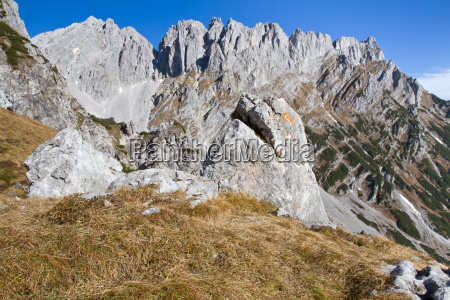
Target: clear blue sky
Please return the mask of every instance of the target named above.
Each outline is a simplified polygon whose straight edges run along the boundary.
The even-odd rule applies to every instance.
[[[252,28],[257,22],[278,22],[288,36],[297,28],[307,31],[328,33],[334,40],[341,36],[352,36],[361,40],[373,35],[384,51],[386,59],[390,59],[406,73],[415,77],[423,77],[427,74],[448,74],[448,83],[450,87],[450,0],[407,1],[399,0],[363,1],[270,1],[264,0],[254,1],[224,0],[219,2],[209,1],[147,1],[131,0],[125,1],[107,0],[80,0],[76,1],[46,0],[16,0],[30,36],[70,25],[75,22],[82,22],[91,15],[104,20],[111,17],[120,27],[131,26],[143,35],[157,48],[160,40],[171,26],[178,20],[194,19],[200,21],[207,27],[211,17],[221,17],[224,25],[230,17]]]

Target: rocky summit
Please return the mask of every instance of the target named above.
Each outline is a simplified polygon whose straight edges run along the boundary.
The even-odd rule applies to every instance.
[[[103,245],[120,240],[120,246],[137,244],[157,236],[157,231],[184,233],[191,240],[169,245],[184,261],[189,261],[177,250],[195,255],[182,247],[201,239],[203,248],[205,240],[221,236],[212,250],[197,260],[209,259],[220,264],[220,270],[230,270],[242,261],[230,259],[237,250],[222,251],[224,244],[244,244],[261,254],[257,258],[268,257],[264,244],[276,239],[278,259],[294,258],[290,265],[306,262],[305,267],[324,266],[332,275],[337,269],[346,284],[336,283],[336,290],[345,291],[349,298],[374,297],[379,293],[406,294],[416,299],[449,299],[449,278],[444,266],[450,259],[450,104],[424,89],[417,80],[404,73],[390,60],[386,60],[374,37],[360,41],[350,37],[341,37],[333,41],[329,35],[296,29],[289,37],[276,22],[247,27],[232,18],[225,23],[213,17],[207,26],[195,20],[180,21],[169,29],[156,48],[132,27],[120,28],[111,18],[104,21],[91,16],[83,22],[30,38],[13,0],[0,0],[0,106],[10,119],[20,113],[50,126],[44,138],[54,137],[37,147],[24,163],[28,180],[10,175],[17,160],[9,146],[17,142],[10,130],[1,141],[0,186],[8,186],[9,198],[15,189],[28,194],[29,199],[13,198],[18,201],[60,201],[46,212],[34,214],[48,226],[94,226],[85,232],[116,226],[140,235],[134,242],[116,237],[98,242]],[[406,258],[390,251],[369,270],[348,259],[351,252],[367,264],[367,258],[391,248],[384,237],[410,248]],[[163,270],[171,264],[172,254],[164,253],[165,265],[158,265],[159,257],[127,248],[120,253],[137,253],[146,262],[130,269],[155,274],[154,263]],[[304,273],[293,269],[264,287],[263,295],[287,295],[281,283]],[[302,285],[311,286],[314,299],[324,299],[334,287],[322,290],[303,277]],[[254,230],[243,240],[232,228],[245,223]],[[212,235],[199,229],[202,225],[212,229],[218,222],[228,228],[216,228]],[[354,287],[362,275],[371,289]],[[267,233],[262,240],[247,241],[249,236]],[[278,246],[284,243],[292,248],[287,256]],[[157,242],[159,251],[167,247],[166,237]],[[118,281],[140,282],[134,274]],[[311,239],[320,240],[320,250],[313,244],[302,244]],[[429,267],[424,264],[426,255],[434,260]],[[0,241],[0,245],[12,245],[12,241]],[[207,238],[199,237],[193,232],[202,232]],[[350,249],[343,253],[337,246]],[[0,213],[7,205],[0,203]],[[192,268],[201,273],[204,267]],[[255,274],[267,274],[258,269]]]

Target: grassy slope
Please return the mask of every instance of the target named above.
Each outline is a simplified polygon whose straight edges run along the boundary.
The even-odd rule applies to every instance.
[[[276,217],[269,213],[275,208],[268,204],[243,195],[228,194],[192,209],[181,194],[159,195],[150,187],[135,191],[121,191],[107,198],[114,205],[105,208],[102,198],[90,202],[74,196],[58,199],[38,199],[8,200],[0,214],[0,299],[19,298],[53,299],[62,298],[104,299],[108,298],[131,299],[255,299],[363,299],[369,289],[384,289],[390,280],[377,271],[380,265],[424,255],[383,238],[352,235],[341,230],[334,231],[329,229],[307,230],[301,222],[292,219]],[[152,206],[162,207],[162,213],[146,216],[141,214],[148,200],[153,200]],[[407,299],[400,295],[379,295],[376,299]]]
[[[150,188],[134,191],[122,191],[108,198],[113,207],[104,207],[102,198],[91,202],[73,196],[60,199],[12,199],[21,190],[10,187],[17,182],[26,183],[24,161],[38,145],[57,134],[55,130],[38,122],[0,108],[0,160],[5,174],[13,174],[9,183],[0,182],[6,188],[0,196],[0,299],[109,298],[213,299],[217,298],[240,299],[260,298],[275,299],[362,299],[371,288],[382,289],[390,281],[376,270],[380,265],[424,255],[381,238],[352,235],[341,230],[335,231],[324,229],[314,231],[306,229],[299,221],[276,217],[268,213],[274,209],[269,204],[241,195],[221,195],[216,200],[191,209],[181,194],[159,195]],[[153,205],[163,208],[162,213],[143,217],[144,203],[154,199]],[[402,296],[382,295],[378,299],[402,299]]]
[[[24,162],[28,156],[32,154],[36,147],[57,134],[56,130],[37,121],[2,108],[0,108],[0,200],[3,194],[25,196],[24,191],[11,186],[19,182],[24,185],[29,184],[26,178],[26,169],[24,166]]]

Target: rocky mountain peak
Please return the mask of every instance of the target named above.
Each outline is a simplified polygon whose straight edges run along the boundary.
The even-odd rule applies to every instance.
[[[345,56],[348,60],[348,62],[355,65],[367,63],[373,61],[380,61],[384,60],[384,53],[379,47],[374,37],[370,37],[360,43],[359,43],[357,39],[353,37],[341,37],[333,43],[335,48],[340,54]]]
[[[74,24],[64,29],[41,34],[33,38],[33,42],[43,49],[45,54],[58,68],[63,76],[78,89],[88,94],[94,100],[99,103],[119,94],[124,87],[144,81],[155,76],[153,46],[141,35],[131,28],[120,29],[111,18],[105,22],[90,16],[86,21]],[[52,41],[63,38],[64,43],[56,43]]]
[[[201,58],[203,57],[205,49],[204,46],[204,37],[207,31],[203,24],[200,22],[192,20],[186,21],[178,21],[176,26],[172,26],[162,40],[159,46],[158,67],[161,72],[170,76],[176,76],[183,72],[194,70],[198,70],[202,66]]]
[[[0,20],[6,23],[14,29],[23,36],[27,38],[30,38],[26,29],[25,25],[23,21],[19,15],[19,8],[17,3],[13,0],[0,0]]]
[[[212,29],[211,28],[215,27],[219,27],[223,28],[224,27],[222,21],[220,17],[219,18],[215,17],[213,17],[210,21],[208,28],[208,31]]]

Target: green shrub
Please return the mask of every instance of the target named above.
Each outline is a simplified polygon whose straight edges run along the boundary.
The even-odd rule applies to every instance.
[[[395,216],[397,226],[403,231],[409,235],[417,239],[421,238],[420,234],[415,225],[413,221],[406,212],[395,209],[390,209],[391,213]]]
[[[450,261],[446,259],[438,254],[437,254],[435,250],[424,244],[420,244],[420,245],[428,254],[439,262],[445,264],[450,264]]]
[[[430,219],[435,227],[436,231],[437,232],[444,236],[448,238],[450,237],[450,213],[447,217],[447,218],[435,215],[430,213],[431,214],[428,214],[429,219]],[[443,213],[441,213],[445,215],[447,214]]]
[[[353,152],[348,153],[345,158],[349,163],[351,167],[355,167],[359,165],[361,163],[361,159],[358,154],[352,151]]]
[[[338,168],[329,173],[329,174],[325,182],[325,189],[327,190],[337,182],[344,179],[348,174],[349,171],[347,167],[343,164],[341,164]]]
[[[316,148],[316,150],[319,150],[327,145],[327,141],[328,139],[327,135],[321,135],[316,133],[309,128],[310,127],[305,126],[305,132],[309,140]]]
[[[337,191],[338,193],[342,192],[346,193],[347,192],[349,188],[347,184],[342,184],[338,187]]]
[[[360,131],[365,133],[368,134],[368,132],[365,121],[359,116],[358,115],[358,120],[355,124],[356,128]]]
[[[409,247],[415,250],[417,250],[417,249],[411,241],[404,236],[398,231],[394,229],[388,228],[387,231],[390,236],[398,243],[405,246]]]
[[[379,152],[377,148],[375,147],[370,143],[367,143],[364,145],[366,149],[365,149],[371,157],[375,159],[379,154]]]
[[[174,123],[172,123],[176,126],[179,126],[186,135],[186,130],[184,126],[179,122],[178,121],[174,121]]]
[[[379,231],[379,228],[377,223],[370,221],[369,220],[365,218],[364,214],[360,213],[356,214],[357,218],[363,222],[368,226],[370,226],[374,228],[378,231]]]
[[[447,102],[446,101],[433,94],[432,95],[432,100],[434,103],[439,105],[439,104],[443,103]]]
[[[351,125],[348,126],[348,131],[349,135],[355,138],[359,137],[358,136],[358,130]]]
[[[326,148],[320,153],[319,157],[322,161],[333,162],[336,160],[337,151],[332,148]]]
[[[122,172],[126,173],[127,174],[137,171],[137,169],[133,169],[129,167],[125,164],[122,162],[120,162],[121,166],[123,167]]]
[[[108,130],[111,130],[112,128],[112,126],[117,125],[117,124],[114,119],[115,118],[109,118],[105,119],[99,118],[93,115],[90,115],[90,116],[94,122],[98,123],[103,126]]]
[[[0,22],[0,37],[5,37],[9,40],[11,45],[9,46],[2,42],[2,50],[6,52],[7,58],[8,63],[13,66],[18,65],[18,60],[21,56],[17,53],[19,52],[23,54],[28,55],[28,50],[25,45],[25,42],[29,42],[29,40],[19,34],[12,28],[4,22]]]
[[[339,150],[341,153],[345,155],[346,154],[350,152],[351,151],[353,150],[347,145],[345,145],[341,147],[340,146]]]
[[[333,137],[335,138],[337,143],[339,143],[344,140],[344,136],[340,131],[340,130],[336,128],[332,132]]]

